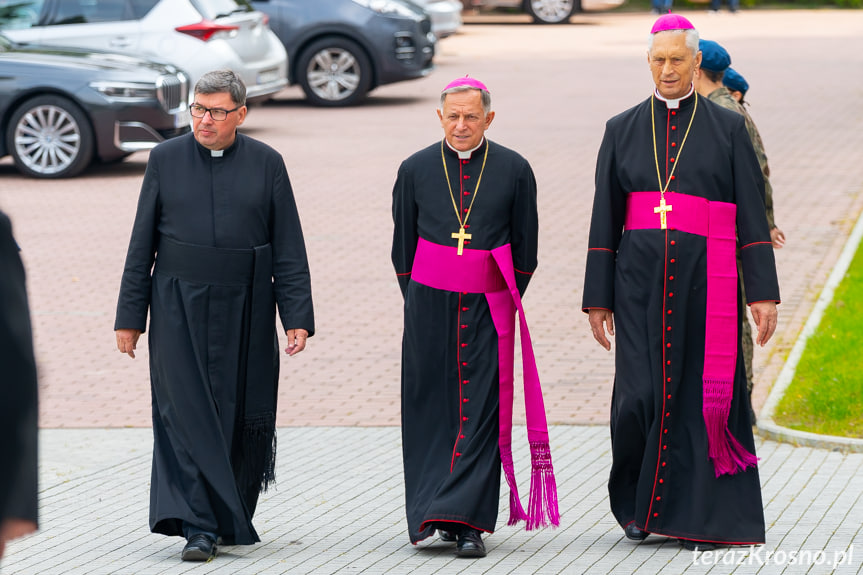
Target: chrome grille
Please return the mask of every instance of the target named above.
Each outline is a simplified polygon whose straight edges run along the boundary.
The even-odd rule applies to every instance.
[[[162,107],[165,111],[170,113],[183,110],[187,107],[188,103],[189,86],[188,79],[184,74],[179,73],[168,75],[161,75],[157,81],[157,96]]]

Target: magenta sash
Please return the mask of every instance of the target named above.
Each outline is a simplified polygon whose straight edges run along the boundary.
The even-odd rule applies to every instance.
[[[457,256],[457,248],[439,245],[419,238],[411,275],[412,280],[432,288],[448,291],[478,293],[485,293],[498,337],[500,399],[499,416],[499,447],[502,466],[510,491],[510,509],[509,526],[526,519],[526,530],[549,525],[558,526],[560,522],[556,486],[551,458],[547,424],[541,388],[530,336],[520,296],[516,285],[510,244],[491,250],[463,249],[463,256]],[[514,391],[515,310],[518,310],[522,351],[527,431],[531,451],[532,469],[528,513],[522,507],[515,478],[512,451],[512,426]]]
[[[681,231],[706,237],[707,275],[707,289],[703,383],[703,413],[708,439],[708,454],[714,465],[715,475],[734,474],[757,464],[757,458],[746,450],[733,436],[727,426],[732,397],[737,358],[738,330],[736,244],[736,205],[678,193],[666,192],[665,201],[672,209],[666,212],[667,229]],[[628,195],[625,229],[660,229],[660,214],[653,211],[660,203],[660,192],[633,192]]]

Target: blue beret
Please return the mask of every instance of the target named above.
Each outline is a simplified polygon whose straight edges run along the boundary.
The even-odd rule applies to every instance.
[[[730,67],[725,70],[723,78],[723,83],[730,91],[740,91],[744,96],[749,87],[748,83],[742,75],[732,68]]]
[[[706,40],[699,40],[699,49],[702,53],[702,57],[701,68],[716,72],[721,72],[726,70],[731,64],[731,58],[727,51],[720,45],[714,41]]]

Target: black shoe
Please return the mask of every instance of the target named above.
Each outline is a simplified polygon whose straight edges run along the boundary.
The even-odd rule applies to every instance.
[[[649,533],[637,527],[635,523],[634,522],[627,524],[624,529],[625,535],[628,539],[636,541],[642,541],[647,538]]]
[[[207,535],[199,533],[190,537],[182,552],[181,557],[183,561],[211,561],[216,555],[217,551],[216,542]]]
[[[678,539],[680,545],[684,547],[684,549],[691,551],[701,551],[701,552],[714,550],[717,546],[713,543],[709,542],[696,541],[680,538],[682,539]]]
[[[474,529],[469,528],[457,536],[457,548],[456,553],[457,557],[474,558],[486,557],[486,550],[480,532]]]
[[[438,530],[440,540],[444,542],[457,542],[457,535],[452,532],[444,530]]]

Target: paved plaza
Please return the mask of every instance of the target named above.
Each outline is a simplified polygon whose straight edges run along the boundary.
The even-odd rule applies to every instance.
[[[210,565],[181,564],[181,540],[151,535],[146,528],[151,437],[146,341],[134,361],[114,350],[113,319],[119,281],[147,153],[137,153],[122,163],[97,167],[74,180],[36,181],[19,176],[7,159],[0,163],[0,206],[11,215],[27,269],[40,378],[41,532],[11,544],[0,568],[2,574],[347,573],[858,573],[863,571],[863,456],[758,440],[768,544],[741,554],[698,558],[658,536],[638,546],[624,540],[609,511],[606,487],[611,452],[607,426],[614,357],[592,341],[580,303],[596,155],[606,119],[649,96],[652,85],[644,51],[653,17],[647,14],[577,15],[572,26],[532,27],[517,17],[479,18],[439,44],[436,70],[426,79],[379,88],[362,107],[326,110],[307,107],[298,88],[287,89],[273,102],[251,109],[243,131],[282,151],[294,186],[309,250],[318,332],[301,355],[281,360],[278,485],[263,497],[255,522],[263,542],[257,546],[229,548]],[[528,533],[498,522],[498,531],[487,538],[489,557],[478,561],[455,560],[452,548],[434,539],[412,548],[406,534],[401,479],[399,391],[401,299],[390,261],[392,183],[401,159],[442,137],[434,110],[441,87],[466,72],[490,85],[497,115],[488,137],[523,153],[535,170],[539,189],[540,237],[539,267],[524,300],[546,398],[563,518],[561,528]],[[755,408],[761,407],[863,207],[863,11],[687,12],[703,37],[721,42],[752,86],[747,97],[770,159],[778,223],[789,243],[776,253],[783,299],[777,335],[755,358]],[[806,552],[810,562],[791,562],[790,553]],[[516,395],[516,420],[523,421],[520,393]],[[523,466],[528,456],[526,446],[515,455]],[[504,489],[500,517],[508,515]]]

